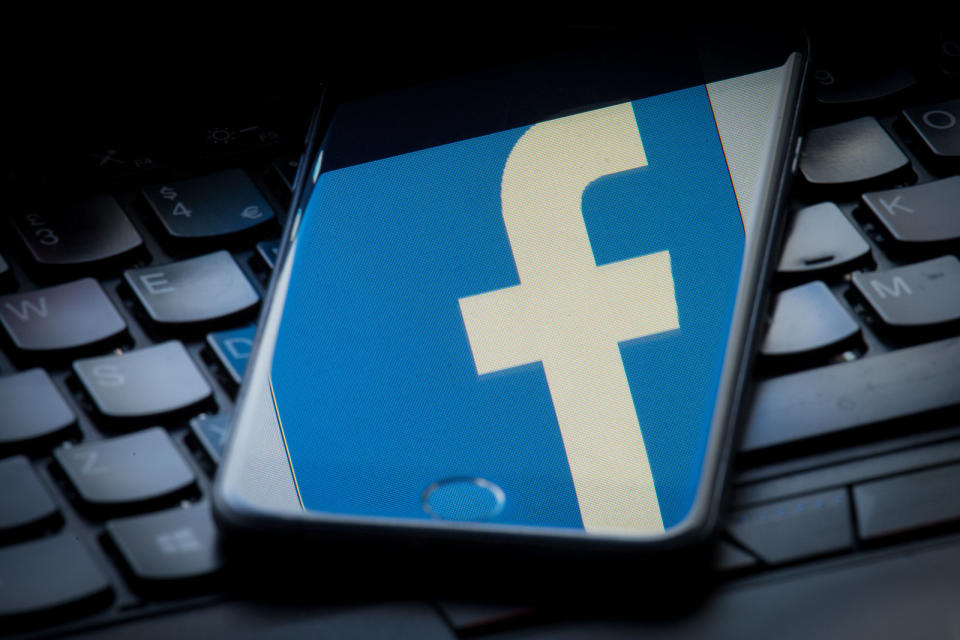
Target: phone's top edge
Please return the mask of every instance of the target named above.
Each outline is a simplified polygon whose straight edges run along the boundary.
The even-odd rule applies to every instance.
[[[799,34],[756,32],[724,26],[710,32],[660,30],[652,34],[632,30],[596,27],[523,32],[507,30],[501,37],[476,42],[469,37],[460,43],[438,47],[435,39],[395,51],[381,42],[376,50],[390,50],[390,59],[373,67],[345,64],[334,69],[331,76],[328,115],[337,125],[328,129],[323,145],[326,151],[324,172],[540,122],[582,111],[666,93],[783,65],[793,51],[803,50],[805,41]]]

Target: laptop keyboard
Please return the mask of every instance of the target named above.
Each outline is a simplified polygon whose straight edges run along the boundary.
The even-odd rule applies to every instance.
[[[19,201],[0,232],[0,487],[0,627],[30,633],[59,632],[196,605],[227,596],[208,498],[268,280],[275,263],[307,108],[292,100],[268,110],[274,118],[194,123],[184,153],[163,155],[170,141],[128,153],[120,147],[92,148],[79,159],[85,168],[81,197]],[[895,544],[911,544],[958,533],[960,468],[960,266],[958,259],[960,180],[960,49],[955,40],[933,34],[903,58],[860,63],[819,44],[803,146],[790,203],[789,230],[776,276],[773,310],[757,363],[758,386],[741,447],[729,514],[718,545],[716,563],[720,580],[749,580],[781,569],[841,559]],[[441,602],[438,606],[456,632],[475,633],[530,615],[531,609]],[[10,172],[8,186],[24,194],[23,172]]]

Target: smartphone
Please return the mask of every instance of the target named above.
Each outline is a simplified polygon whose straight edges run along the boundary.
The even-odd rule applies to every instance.
[[[512,43],[502,43],[490,64],[473,55],[460,72],[441,51],[435,70],[419,66],[402,76],[355,73],[332,78],[307,140],[288,224],[214,493],[217,517],[234,536],[294,540],[310,548],[330,540],[361,549],[414,548],[425,557],[444,552],[526,557],[662,557],[708,542],[716,525],[739,422],[749,394],[748,369],[767,304],[762,294],[778,250],[781,201],[796,158],[796,128],[807,58],[803,39],[649,33],[587,28],[503,53]]]

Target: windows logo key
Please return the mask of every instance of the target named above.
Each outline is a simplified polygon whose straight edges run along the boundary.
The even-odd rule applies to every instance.
[[[701,85],[321,173],[302,221],[271,372],[272,389],[303,507],[328,513],[420,519],[436,517],[609,533],[657,533],[676,525],[690,512],[700,479],[745,245],[745,232],[735,189],[737,171],[726,162],[731,149],[715,104],[723,88]],[[497,491],[496,508],[480,508],[464,494],[435,510],[422,498],[429,488],[457,479]]]

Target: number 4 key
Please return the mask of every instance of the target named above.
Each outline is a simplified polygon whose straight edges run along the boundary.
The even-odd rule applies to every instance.
[[[216,237],[237,233],[254,227],[274,217],[274,211],[253,182],[242,169],[232,169],[200,177],[146,187],[142,193],[148,205],[171,237],[182,239]]]

